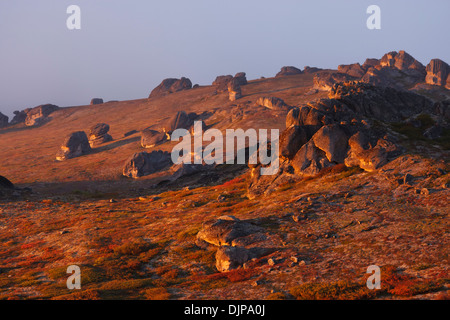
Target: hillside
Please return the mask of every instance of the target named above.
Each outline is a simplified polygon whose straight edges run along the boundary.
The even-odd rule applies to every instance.
[[[448,299],[449,191],[449,91],[445,82],[432,84],[431,71],[401,51],[363,65],[340,66],[337,70],[283,68],[276,77],[252,80],[244,84],[230,84],[221,92],[219,84],[184,88],[175,80],[156,89],[165,93],[144,99],[59,108],[35,124],[13,123],[0,129],[0,174],[12,182],[16,188],[0,188],[0,299],[412,299]],[[174,115],[182,111],[196,114],[207,126],[224,132],[228,129],[280,129],[280,172],[266,177],[257,174],[262,165],[220,165],[196,169],[189,174],[172,166],[135,178],[124,177],[124,166],[135,153],[172,150],[176,142],[167,141],[146,149],[140,144],[143,131],[148,128],[161,132]],[[97,123],[107,123],[113,140],[94,147],[85,154],[62,161],[55,160],[66,136],[77,131],[88,132]],[[366,268],[377,264],[382,270],[382,290],[369,290],[366,286]],[[81,266],[82,290],[70,291],[66,288],[67,265]],[[232,91],[239,98],[230,102]]]

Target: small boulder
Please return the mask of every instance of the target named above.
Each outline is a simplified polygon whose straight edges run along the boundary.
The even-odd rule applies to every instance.
[[[99,98],[93,98],[90,103],[90,105],[95,105],[102,104],[104,103],[103,99]]]
[[[241,266],[250,259],[250,254],[248,249],[241,247],[222,246],[217,250],[216,255],[216,267],[219,272],[227,272],[231,270],[239,268]]]
[[[91,151],[91,149],[88,138],[85,132],[80,131],[69,134],[64,141],[64,142],[56,156],[56,160],[62,161],[81,156]]]
[[[142,131],[141,140],[141,146],[144,148],[151,148],[168,140],[167,134],[163,132],[159,132],[155,130],[147,129],[146,129]]]

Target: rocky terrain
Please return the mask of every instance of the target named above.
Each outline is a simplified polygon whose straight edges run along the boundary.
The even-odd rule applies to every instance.
[[[96,97],[89,105],[62,108],[49,104],[16,112],[12,120],[0,113],[0,299],[405,299],[448,299],[449,190],[450,106],[450,67],[443,61],[435,58],[425,66],[403,50],[350,65],[341,65],[335,70],[324,70],[314,67],[284,67],[272,78],[248,80],[244,72],[219,76],[209,85],[195,85],[186,77],[165,79],[152,90],[148,99],[104,102]],[[280,129],[279,145],[280,169],[275,175],[260,175],[262,164],[173,164],[170,153],[177,143],[169,139],[177,128],[193,133],[198,122],[201,132],[210,129]],[[68,291],[66,268],[74,264],[82,268],[82,291]],[[366,286],[366,268],[377,264],[382,270],[382,289],[370,291]],[[246,158],[248,162],[251,146],[246,144]]]

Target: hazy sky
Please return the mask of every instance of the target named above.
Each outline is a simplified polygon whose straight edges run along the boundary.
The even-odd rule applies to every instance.
[[[189,0],[127,0],[0,0],[0,112],[11,116],[13,110],[20,110],[46,103],[68,106],[88,104],[92,97],[101,97],[106,101],[144,98],[165,78],[186,76],[194,83],[209,84],[219,75],[245,71],[248,79],[274,76],[282,66],[291,65],[302,68],[306,65],[332,69],[343,63],[363,62],[368,57],[380,58],[386,52],[404,49],[425,65],[434,57],[450,62],[449,20],[450,0],[369,0],[317,0],[311,1],[289,0]],[[366,8],[373,3],[381,7],[381,30],[368,30]],[[81,30],[68,30],[66,26],[67,15],[66,10],[69,5],[78,5],[81,9]]]

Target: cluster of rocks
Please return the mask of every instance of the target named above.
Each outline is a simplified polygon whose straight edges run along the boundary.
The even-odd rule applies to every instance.
[[[403,50],[398,52],[394,51],[387,53],[380,59],[367,59],[363,65],[357,63],[346,65],[338,65],[338,72],[328,72],[320,73],[315,76],[314,83],[315,89],[329,91],[333,85],[338,82],[356,80],[370,84],[380,86],[387,86],[399,89],[408,89],[418,84],[423,83],[445,87],[450,90],[450,81],[449,77],[450,69],[449,65],[440,59],[433,59],[426,67]]]
[[[144,148],[152,148],[161,144],[169,140],[172,133],[178,129],[185,129],[192,132],[194,129],[194,122],[199,120],[202,124],[202,129],[205,130],[206,126],[203,119],[206,114],[187,113],[184,111],[178,111],[163,124],[161,131],[148,128],[142,131],[141,136],[141,146]],[[155,150],[149,153],[145,152],[136,153],[126,160],[123,169],[123,175],[132,178],[137,178],[155,173],[171,166],[172,162],[170,153],[159,150]],[[193,170],[198,170],[197,166],[181,166],[172,166],[173,179],[181,176],[192,173]]]
[[[198,233],[196,239],[196,246],[206,249],[210,246],[217,247],[216,256],[216,267],[219,272],[225,272],[242,267],[247,261],[265,256],[276,250],[272,247],[267,247],[261,246],[261,242],[266,240],[267,236],[264,229],[248,221],[244,221],[232,216],[221,216],[221,217],[204,222],[202,228]]]
[[[229,83],[233,80],[234,82],[234,86],[242,86],[247,84],[248,82],[246,77],[246,73],[242,72],[238,72],[234,77],[231,75],[223,75],[217,76],[215,80],[213,81],[212,85],[215,86],[216,90],[218,93],[227,92],[229,87]]]
[[[28,108],[24,110],[20,111],[14,111],[14,116],[9,125],[14,125],[18,124],[23,123],[27,126],[35,126],[43,124],[49,120],[49,115],[55,111],[59,109],[59,107],[55,105],[51,104],[42,105],[32,108]],[[5,118],[2,119],[5,121]],[[1,128],[1,123],[0,126]]]
[[[103,123],[99,123],[91,127],[89,135],[89,143],[92,148],[96,147],[107,142],[109,142],[113,140],[112,136],[108,134],[110,127],[108,124]]]
[[[192,89],[192,82],[187,78],[183,77],[180,79],[172,78],[164,79],[161,83],[160,85],[153,89],[149,96],[149,98],[157,98],[161,97],[177,92]]]
[[[336,83],[330,91],[328,99],[322,99],[291,109],[286,118],[286,129],[282,133],[279,140],[280,160],[280,170],[276,176],[259,176],[259,166],[252,166],[252,180],[249,186],[249,197],[254,198],[259,195],[271,193],[279,184],[304,176],[312,176],[318,174],[322,169],[340,164],[344,164],[349,167],[357,166],[366,171],[375,171],[402,153],[402,148],[397,144],[394,136],[387,133],[386,127],[372,125],[373,121],[377,119],[381,123],[398,122],[422,113],[434,113],[437,107],[433,102],[422,96],[408,91],[398,90],[388,87],[379,87],[360,82]]]

